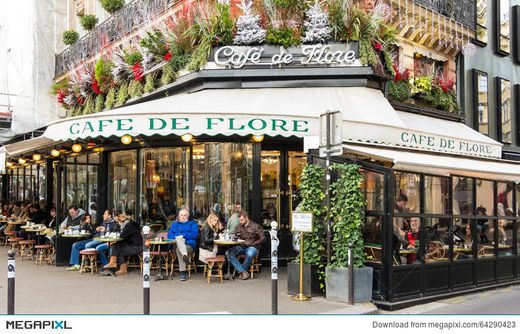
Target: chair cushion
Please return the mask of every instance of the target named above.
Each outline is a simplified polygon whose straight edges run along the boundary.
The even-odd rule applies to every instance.
[[[17,237],[15,238],[10,238],[9,237],[8,242],[14,242],[18,241],[18,242],[25,239]]]
[[[221,262],[225,261],[225,256],[223,255],[217,255],[219,256],[211,257],[206,258],[206,262]]]
[[[81,249],[80,254],[85,255],[93,255],[98,253],[98,251],[94,249],[85,249],[87,250],[82,250]]]
[[[22,245],[28,245],[37,243],[34,241],[36,240],[23,240],[19,241],[19,244]]]
[[[158,256],[167,256],[171,253],[168,251],[153,251],[149,253],[151,254],[149,255]]]
[[[36,245],[35,248],[38,249],[49,249],[53,247],[50,245]]]

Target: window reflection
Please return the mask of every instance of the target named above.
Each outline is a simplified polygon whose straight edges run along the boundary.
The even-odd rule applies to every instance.
[[[511,99],[511,86],[510,81],[500,78],[498,78],[499,94],[497,101],[500,108],[500,140],[505,143],[512,143],[512,130],[511,107],[512,102]]]
[[[421,219],[418,217],[412,217],[409,221],[409,229],[401,228],[403,225],[403,218],[395,218],[393,224],[393,243],[392,247],[393,251],[394,265],[415,264],[420,262],[419,251],[421,242],[420,239],[420,233]]]
[[[470,258],[473,258],[473,251],[474,229],[470,219],[456,219],[454,224],[453,243],[453,260],[462,260]]]
[[[135,201],[136,197],[136,167],[137,155],[135,150],[128,151],[113,152],[110,157],[109,178],[111,181],[109,184],[109,197],[112,209],[120,210],[129,215],[133,216],[136,211],[136,205]]]
[[[372,211],[384,211],[384,175],[370,171],[363,170],[362,172],[364,176],[362,185],[362,189],[364,194],[365,202],[366,206],[365,210]]]
[[[206,143],[193,145],[193,209],[195,218],[203,220],[212,212],[219,214],[222,220],[230,217],[237,203],[241,204],[242,208],[250,212],[251,205],[252,173],[252,144],[246,143]]]
[[[425,262],[432,262],[447,261],[449,253],[449,218],[424,218],[425,252]]]
[[[281,155],[280,151],[275,150],[261,151],[261,178],[262,200],[262,224],[265,228],[269,228],[272,220],[277,221],[280,215],[280,180],[279,178]]]
[[[513,197],[514,183],[508,183],[498,182],[497,185],[497,216],[514,216],[513,205],[512,207],[513,201]]]
[[[477,126],[479,132],[488,136],[489,132],[489,115],[488,92],[488,77],[487,73],[476,71],[475,70],[476,89],[474,94],[477,94],[475,103],[476,105],[476,115],[474,116],[478,123]]]
[[[493,200],[494,196],[494,185],[493,181],[484,180],[476,179],[476,186],[477,216],[493,216],[494,210],[494,204]]]
[[[477,22],[476,29],[477,27],[476,38],[477,40],[483,43],[487,43],[487,5],[486,0],[477,0],[476,7],[476,14]]]
[[[159,149],[147,149],[143,151],[144,161],[141,162],[143,198],[142,209],[142,219],[151,223],[165,223],[174,220],[178,210],[182,207],[188,207],[188,172],[189,148],[161,148]]]
[[[395,172],[396,191],[395,194],[395,202],[394,213],[404,213],[409,212],[414,213],[418,213],[420,209],[420,175],[416,174],[408,173]]]
[[[469,215],[473,214],[473,179],[469,178],[461,177],[453,177],[453,215]]]
[[[498,14],[499,16],[498,20],[499,28],[498,26],[499,34],[499,50],[503,52],[509,53],[510,51],[509,41],[510,35],[510,21],[509,4],[509,0],[497,0],[499,8],[498,9]]]
[[[372,262],[381,263],[382,261],[382,217],[379,216],[375,217],[371,216],[367,217],[363,226],[363,231],[364,249],[366,256],[367,262]]]
[[[449,179],[447,178],[429,176],[425,176],[425,190],[425,213],[436,214],[448,214],[449,206],[448,202],[449,198]]]

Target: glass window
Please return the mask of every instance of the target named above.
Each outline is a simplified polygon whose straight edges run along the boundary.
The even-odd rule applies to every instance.
[[[476,40],[482,43],[487,44],[488,37],[487,28],[487,13],[488,13],[486,0],[477,0],[476,5]]]
[[[512,143],[512,130],[511,107],[512,102],[511,95],[511,85],[509,80],[502,79],[497,77],[498,96],[497,97],[497,105],[500,109],[499,114],[499,134],[498,139],[505,143]]]
[[[79,163],[87,163],[87,154],[81,154],[76,156],[76,162]]]
[[[453,215],[473,215],[473,205],[474,201],[473,196],[473,179],[464,177],[453,177]]]
[[[498,182],[497,185],[497,216],[514,216],[513,205],[513,196],[514,184],[510,183]]]
[[[417,217],[411,217],[407,223],[403,217],[395,217],[393,225],[393,253],[394,265],[414,264],[420,262],[419,252],[420,242],[420,231],[421,219]],[[407,230],[406,225],[410,225]]]
[[[425,262],[431,262],[448,261],[449,251],[449,218],[423,218],[425,242]]]
[[[517,184],[516,187],[516,215],[519,216],[520,216],[520,184]],[[520,240],[520,236],[519,234],[519,238]]]
[[[513,255],[513,229],[514,225],[512,220],[502,219],[498,219],[497,223],[498,237],[498,252],[499,256],[508,256]]]
[[[489,115],[488,92],[488,78],[487,73],[481,72],[474,69],[474,76],[475,84],[474,91],[476,95],[474,99],[475,111],[474,117],[475,123],[475,127],[481,134],[489,135]]]
[[[263,150],[261,153],[261,178],[262,200],[262,224],[265,228],[269,228],[271,221],[277,221],[280,214],[280,185],[281,153],[277,150]]]
[[[425,176],[424,188],[425,194],[425,213],[436,214],[449,214],[449,179],[447,178],[429,176]]]
[[[494,257],[494,237],[495,225],[496,221],[487,217],[483,216],[478,216],[476,224],[477,230],[477,234],[476,241],[478,252],[478,257]]]
[[[251,213],[252,169],[252,144],[246,143],[206,143],[193,145],[193,209],[195,218],[203,220],[213,211],[219,213],[224,219],[230,217],[235,210],[235,204],[240,203],[243,209]]]
[[[142,213],[142,219],[146,221],[159,223],[168,222],[174,220],[178,210],[182,207],[189,207],[188,196],[189,149],[185,147],[169,148],[149,149],[143,150],[143,156],[144,160],[141,163],[143,196]]]
[[[47,184],[46,179],[46,165],[45,163],[41,163],[39,164],[39,168],[38,181],[37,179],[39,192],[38,201],[47,200],[46,197],[46,188]]]
[[[94,153],[90,153],[88,156],[88,162],[92,164],[99,164],[100,162],[100,153],[98,152]]]
[[[453,244],[453,260],[462,260],[470,258],[473,258],[473,251],[474,229],[472,224],[472,220],[468,219],[455,219],[454,223]]]
[[[516,231],[517,239],[516,237],[517,243],[517,254],[520,254],[520,221],[516,221]]]
[[[290,202],[289,205],[289,212],[294,212],[302,200],[301,195],[299,189],[301,181],[301,176],[304,168],[307,162],[306,154],[302,152],[290,151],[288,154],[289,162],[288,160],[289,173],[288,178],[289,184],[288,184],[290,192],[289,197]],[[290,221],[292,225],[292,216],[290,213]]]
[[[416,174],[409,173],[395,172],[395,180],[396,184],[395,191],[395,200],[394,213],[404,213],[408,212],[413,213],[418,213],[420,210],[420,175]]]
[[[382,243],[383,245],[382,236],[382,217],[380,216],[375,217],[371,216],[367,216],[363,228],[364,249],[365,251],[367,262],[371,262],[382,263]]]
[[[510,46],[509,42],[510,36],[510,7],[509,0],[497,0],[497,13],[498,17],[496,21],[498,26],[497,28],[497,42],[498,46],[497,48],[500,53],[510,53]]]
[[[494,216],[494,185],[493,181],[491,181],[476,179],[476,195],[477,213],[476,211],[477,216]]]
[[[87,166],[88,174],[88,181],[87,185],[88,197],[88,211],[94,219],[92,220],[97,220],[98,208],[97,192],[98,182],[98,166],[94,165]]]
[[[364,176],[362,185],[362,189],[364,193],[365,201],[366,206],[365,211],[384,211],[384,175],[379,173],[374,172],[365,170],[361,170]]]
[[[120,210],[127,214],[133,215],[136,211],[136,171],[137,153],[135,150],[114,152],[110,155],[109,178],[109,196],[108,196],[111,209],[115,209]]]
[[[77,175],[75,175],[76,197],[73,201],[78,207],[84,209],[85,212],[89,212],[89,207],[87,199],[87,165],[76,165],[77,169]]]

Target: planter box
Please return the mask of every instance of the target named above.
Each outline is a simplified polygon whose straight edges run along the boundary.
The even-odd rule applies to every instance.
[[[348,302],[349,295],[348,286],[348,269],[344,268],[326,268],[326,299],[331,301]],[[354,302],[363,302],[372,300],[373,272],[373,267],[354,268]]]
[[[304,264],[303,273],[303,291],[304,295],[309,296],[316,296],[323,295],[323,292],[320,286],[318,271],[318,265],[308,265]],[[299,270],[300,266],[299,263],[287,263],[287,288],[288,294],[295,295],[299,293]]]

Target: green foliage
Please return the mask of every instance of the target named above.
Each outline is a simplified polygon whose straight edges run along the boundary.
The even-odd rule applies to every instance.
[[[426,95],[425,99],[432,104],[435,108],[450,112],[457,113],[457,114],[461,113],[461,109],[457,101],[455,91],[444,92],[439,86],[434,86]]]
[[[308,7],[307,1],[297,0],[263,0],[262,3],[266,14],[270,22],[272,27],[279,28],[285,28],[297,26],[301,26],[304,19],[305,11]]]
[[[124,59],[127,64],[131,66],[133,66],[142,61],[144,59],[143,58],[142,54],[138,51],[134,50],[129,50],[131,51],[125,51],[124,55]]]
[[[362,40],[359,40],[359,54],[360,60],[363,65],[367,65],[374,66],[378,64],[379,60],[377,55],[369,40],[364,39],[360,39]]]
[[[379,21],[374,19],[366,12],[359,8],[355,7],[351,10],[350,24],[350,28],[352,32],[351,38],[358,41],[363,40],[371,41],[375,37],[377,33]]]
[[[291,28],[269,28],[267,32],[266,39],[266,43],[276,45],[281,45],[287,48],[300,44],[300,39],[297,33],[297,31]]]
[[[128,94],[129,94],[131,98],[136,98],[142,96],[143,92],[143,84],[139,81],[135,80],[131,80],[128,86]]]
[[[388,92],[393,99],[403,102],[411,98],[412,95],[411,90],[410,84],[406,81],[404,80],[400,80],[402,81],[392,81],[388,82]]]
[[[216,3],[217,15],[213,18],[214,22],[214,30],[213,28],[214,37],[212,40],[212,45],[229,45],[233,43],[234,33],[235,21],[231,14],[230,6],[222,3]]]
[[[414,79],[414,92],[426,93],[427,94],[431,92],[433,85],[433,81],[432,77],[428,76],[421,76]]]
[[[150,93],[154,91],[155,89],[155,74],[153,73],[147,73],[145,77],[145,82],[144,87],[143,89],[145,93]]]
[[[125,80],[125,82],[122,82],[118,90],[117,94],[117,98],[115,106],[118,107],[124,104],[128,98],[128,84]]]
[[[101,91],[106,92],[113,84],[113,79],[112,72],[113,65],[112,61],[103,59],[104,58],[100,57],[97,62],[95,66],[95,78],[98,83],[100,87]]]
[[[113,108],[116,102],[116,89],[115,87],[111,87],[108,91],[106,96],[105,105],[106,109],[109,110]]]
[[[94,15],[85,15],[80,18],[80,23],[82,27],[86,30],[90,31],[91,30],[95,27],[98,22],[98,18]]]
[[[346,42],[349,38],[348,33],[348,29],[347,24],[349,1],[347,0],[330,0],[328,3],[328,7],[329,19],[331,31],[331,35],[334,41]]]
[[[390,52],[383,48],[382,53],[384,61],[384,65],[386,70],[392,77],[395,76],[396,72],[394,68],[394,62]]]
[[[331,209],[330,213],[332,221],[332,253],[330,267],[335,268],[346,268],[348,265],[348,246],[351,242],[354,246],[353,252],[354,262],[354,267],[358,268],[363,266],[365,257],[362,230],[364,218],[364,197],[361,188],[363,177],[359,170],[359,166],[355,164],[335,164],[330,168],[338,172],[338,178],[331,186]]]
[[[121,9],[124,5],[124,0],[100,0],[101,5],[104,10],[111,14],[113,14]]]
[[[162,69],[162,73],[160,81],[161,83],[161,85],[165,85],[169,84],[175,80],[176,74],[175,69],[174,71],[173,66],[171,63],[167,63]]]
[[[177,72],[182,69],[185,68],[190,61],[192,56],[191,57],[191,53],[189,53],[177,46],[173,46],[175,47],[172,47],[172,57],[169,62],[174,72]]]
[[[165,37],[161,31],[155,29],[147,32],[147,36],[140,40],[140,45],[145,48],[155,56],[163,58],[168,53],[168,49]]]
[[[59,82],[52,84],[50,91],[50,92],[52,95],[56,95],[60,90],[67,90],[68,88],[69,82],[67,78]]]
[[[88,97],[90,98],[87,98],[84,107],[83,105],[83,110],[82,115],[88,115],[94,113],[95,103],[94,105],[94,100],[92,97]]]
[[[191,71],[195,71],[199,70],[206,64],[211,51],[211,44],[207,41],[202,41],[201,44],[196,47],[192,54],[189,62],[186,66],[187,69]]]
[[[324,236],[325,228],[323,224],[323,217],[325,214],[325,209],[323,202],[325,195],[322,188],[322,182],[324,179],[324,171],[319,165],[307,164],[303,170],[299,189],[302,199],[297,211],[313,212],[313,233],[304,233],[304,249],[303,260],[305,264],[320,265],[322,256],[325,249],[324,240]]]
[[[71,117],[78,116],[82,114],[82,106],[78,104],[70,110],[70,115]]]
[[[64,32],[62,36],[63,43],[66,45],[71,45],[75,43],[79,38],[79,33],[74,30],[68,30]]]
[[[102,111],[104,107],[104,95],[102,94],[96,96],[95,103],[94,111],[97,113]]]

